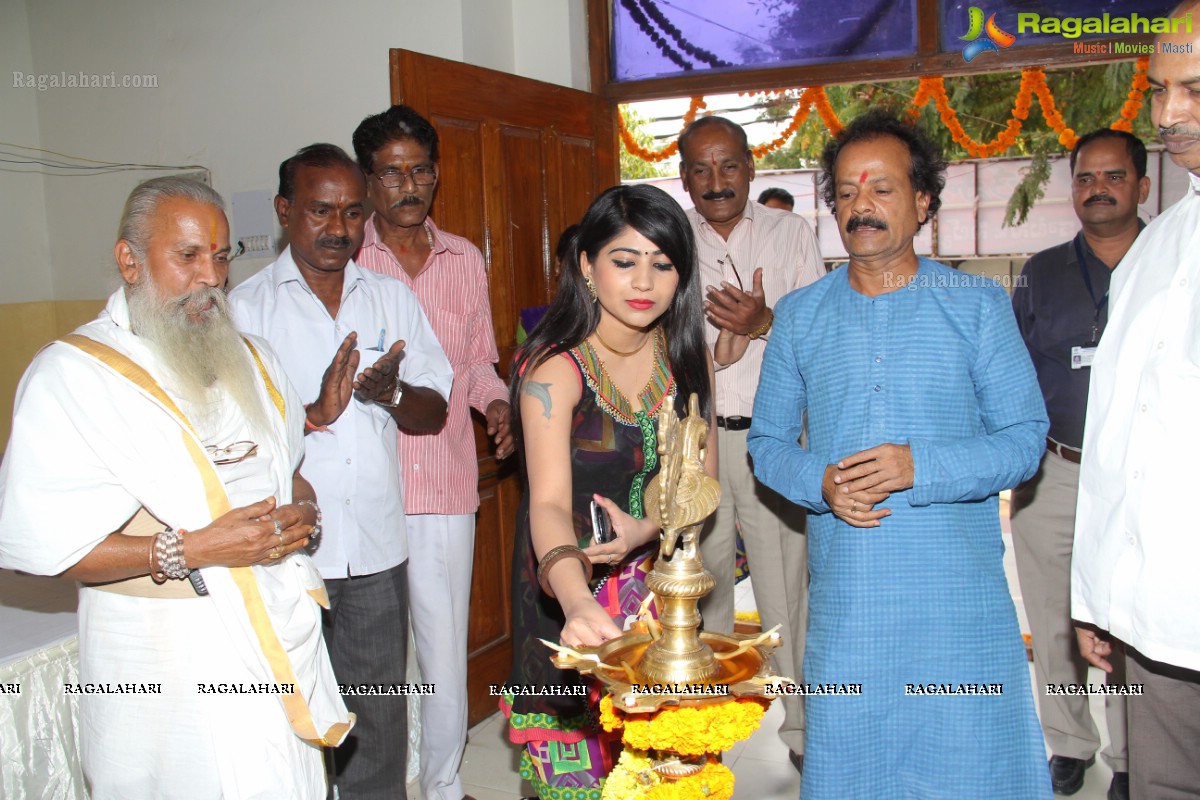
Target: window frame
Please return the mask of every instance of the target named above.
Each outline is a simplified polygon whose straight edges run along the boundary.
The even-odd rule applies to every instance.
[[[1094,55],[1086,57],[1073,53],[1064,43],[1039,44],[1002,50],[967,64],[958,51],[940,51],[939,0],[917,0],[917,51],[915,55],[890,58],[827,62],[816,64],[720,72],[709,70],[691,74],[622,82],[611,82],[613,0],[587,0],[587,10],[591,92],[621,103],[689,96],[889,80],[899,80],[930,75],[952,76],[1014,71],[1033,64],[1047,67],[1080,66],[1134,60],[1130,55]],[[1111,37],[1104,40],[1140,45],[1154,42],[1153,33]]]

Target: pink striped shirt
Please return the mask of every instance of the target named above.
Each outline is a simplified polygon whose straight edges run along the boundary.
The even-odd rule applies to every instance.
[[[812,227],[800,216],[749,201],[742,219],[736,225],[726,242],[693,207],[686,212],[695,233],[703,289],[719,287],[722,280],[751,292],[755,268],[763,268],[763,288],[767,305],[772,308],[784,294],[823,278],[826,274]],[[751,341],[741,360],[722,368],[718,366],[716,374],[716,413],[721,416],[751,416],[768,335]],[[710,350],[715,344],[719,331],[713,324],[706,324],[706,337]]]
[[[401,471],[403,476],[406,514],[473,514],[478,508],[478,459],[470,412],[472,407],[484,414],[491,401],[508,399],[508,389],[495,370],[498,357],[490,307],[486,270],[480,251],[467,239],[441,231],[427,218],[426,223],[433,234],[434,248],[427,263],[415,279],[407,273],[379,237],[373,214],[367,221],[363,245],[355,261],[360,266],[401,280],[416,294],[454,371],[446,424],[438,434],[413,434],[400,431],[398,436]]]

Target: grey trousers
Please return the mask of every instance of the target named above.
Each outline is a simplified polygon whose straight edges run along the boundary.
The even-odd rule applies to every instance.
[[[719,475],[722,493],[720,505],[701,533],[701,550],[705,566],[716,578],[716,588],[700,605],[705,629],[723,632],[733,631],[736,534],[735,522],[740,522],[757,606],[764,631],[779,625],[784,644],[774,652],[779,673],[801,683],[808,598],[807,540],[804,511],[757,481],[753,475],[746,445],[748,431],[729,431],[718,427]],[[793,752],[804,753],[804,712],[802,696],[789,696],[779,700],[786,714],[778,735]]]
[[[1200,798],[1200,672],[1153,661],[1132,648],[1127,648],[1129,681],[1144,686],[1144,695],[1129,698],[1129,731],[1130,795],[1133,800],[1179,800]]]
[[[1055,454],[1045,453],[1038,474],[1013,491],[1011,511],[1015,559],[1023,601],[1031,629],[1036,681],[1035,688],[1046,742],[1053,755],[1089,760],[1100,748],[1101,739],[1091,715],[1087,695],[1047,695],[1046,684],[1087,684],[1087,665],[1079,654],[1076,636],[1070,614],[1070,572],[1080,467]],[[1115,773],[1128,770],[1125,696],[1105,696],[1105,715],[1111,744],[1101,754]],[[1115,671],[1106,680],[1115,685],[1125,683],[1125,658],[1116,647],[1111,659]]]
[[[406,657],[408,634],[407,563],[378,573],[325,581],[331,607],[323,615],[323,629],[334,672],[340,684],[404,684],[406,680]],[[402,800],[406,799],[407,731],[407,700],[403,694],[344,696],[346,706],[358,719],[346,740],[333,753],[333,769],[339,800]]]

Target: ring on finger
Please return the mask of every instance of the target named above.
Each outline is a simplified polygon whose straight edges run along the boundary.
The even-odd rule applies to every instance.
[[[281,547],[277,546],[271,549],[269,553],[269,558],[276,560],[280,558],[282,554]]]
[[[856,501],[852,501],[851,512],[853,513],[857,512],[857,505]]]

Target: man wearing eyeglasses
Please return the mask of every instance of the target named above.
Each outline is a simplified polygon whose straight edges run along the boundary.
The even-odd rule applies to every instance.
[[[458,771],[465,745],[467,728],[466,645],[474,546],[475,514],[479,507],[477,454],[470,414],[472,407],[484,416],[499,459],[513,452],[507,389],[494,368],[498,359],[483,257],[467,239],[440,230],[428,216],[438,179],[438,135],[430,123],[408,106],[398,105],[362,121],[352,137],[356,156],[367,178],[369,196],[374,207],[357,260],[363,267],[399,279],[416,293],[455,372],[446,424],[435,434],[400,429],[399,441],[409,533],[410,603],[418,659],[422,674],[437,683],[437,694],[422,698],[421,787],[427,800],[462,800],[464,794]]]
[[[758,482],[752,473],[746,443],[763,354],[773,319],[771,307],[785,294],[826,275],[811,227],[799,216],[749,201],[749,190],[756,170],[743,128],[722,117],[704,117],[692,123],[680,137],[680,176],[696,208],[686,211],[696,236],[698,258],[707,293],[708,342],[712,348],[721,329],[735,333],[736,361],[716,365],[716,402],[722,499],[700,539],[705,565],[714,575],[718,585],[701,606],[706,629],[731,632],[734,622],[735,543],[739,526],[745,545],[756,603],[764,631],[779,624],[785,645],[775,652],[781,674],[800,681],[808,585],[803,513]],[[785,718],[779,736],[789,747],[793,764],[800,770],[804,751],[804,717],[802,697],[784,698]]]
[[[360,269],[351,258],[363,239],[365,188],[362,172],[344,151],[331,144],[314,144],[281,163],[276,212],[291,241],[276,261],[233,290],[230,299],[238,326],[270,341],[306,405],[306,469],[322,506],[325,534],[314,555],[331,600],[323,627],[339,683],[355,687],[344,699],[359,723],[347,744],[334,753],[335,780],[342,800],[392,800],[405,797],[408,704],[404,693],[359,694],[360,687],[401,685],[406,683],[408,544],[401,475],[395,440],[397,425],[433,432],[442,426],[453,373],[416,298],[401,282]]]

